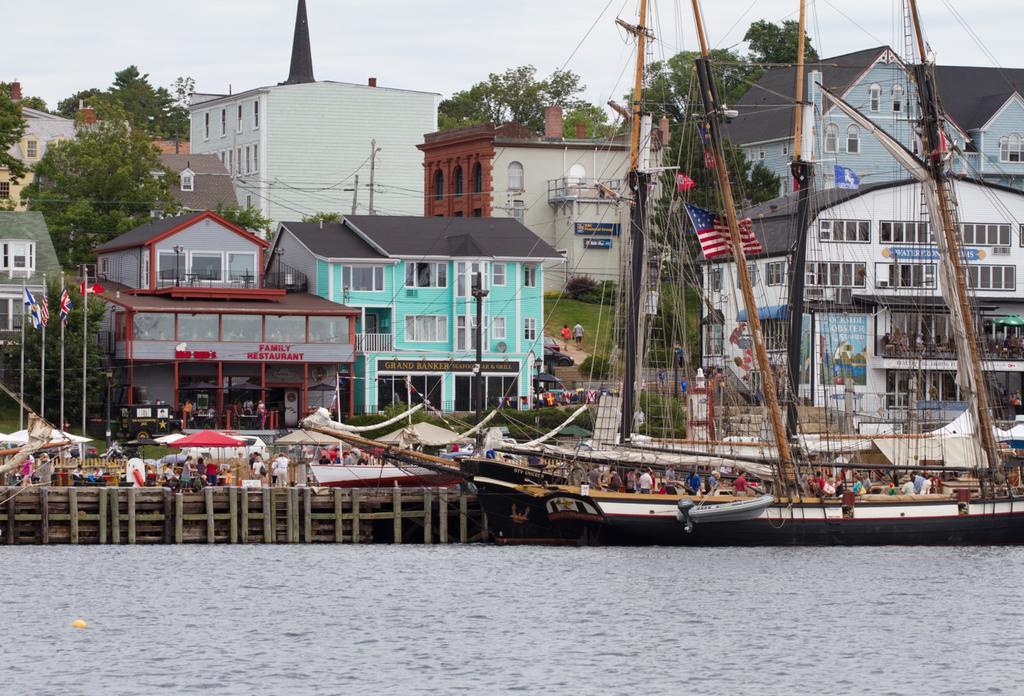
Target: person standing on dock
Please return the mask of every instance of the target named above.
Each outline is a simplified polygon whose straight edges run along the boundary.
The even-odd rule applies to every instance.
[[[53,473],[53,464],[49,455],[45,453],[40,455],[38,474],[38,479],[42,486],[48,486],[51,484]]]
[[[280,487],[286,487],[288,484],[288,471],[289,461],[287,456],[282,451],[272,463],[272,474],[275,486]]]

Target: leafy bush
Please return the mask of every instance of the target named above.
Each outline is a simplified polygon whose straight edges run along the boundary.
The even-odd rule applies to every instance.
[[[593,292],[598,287],[598,283],[589,276],[581,275],[571,277],[567,282],[565,286],[565,296],[574,300],[581,300],[583,296]]]
[[[610,376],[610,367],[608,357],[597,355],[588,355],[582,362],[579,367],[581,375],[585,379],[604,379]]]
[[[610,304],[614,301],[618,287],[614,281],[603,281],[596,285],[593,289],[581,295],[578,299],[581,301],[593,304]]]

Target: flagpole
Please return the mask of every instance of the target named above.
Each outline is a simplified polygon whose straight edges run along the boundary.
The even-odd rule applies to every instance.
[[[25,344],[25,308],[26,286],[24,278],[23,280],[22,306],[21,329],[21,335],[20,376],[19,395],[20,399],[19,408],[19,430],[24,429],[24,384],[25,362],[25,354],[24,350]]]
[[[87,265],[83,264],[81,268],[83,281],[82,287],[83,323],[82,346],[83,351],[82,378],[82,402],[81,425],[81,434],[84,438],[86,434],[87,404],[87,373],[88,367],[87,358],[88,332],[87,328],[88,306],[88,290],[89,286],[88,271]],[[84,462],[85,447],[84,440],[80,450],[80,459]]]
[[[46,341],[46,322],[42,322],[41,329],[41,345],[40,368],[40,405],[39,416],[45,419],[45,363]],[[45,272],[42,276],[43,282],[43,289],[42,302],[47,302],[47,293],[48,289]],[[42,319],[43,315],[42,310],[39,317]],[[42,307],[40,304],[40,311]]]
[[[65,427],[64,377],[65,361],[65,320],[62,315],[64,294],[66,290],[66,281],[63,271],[61,274],[61,294],[60,307],[57,314],[61,314],[60,321],[60,379],[59,414],[60,422],[59,429],[63,431]]]

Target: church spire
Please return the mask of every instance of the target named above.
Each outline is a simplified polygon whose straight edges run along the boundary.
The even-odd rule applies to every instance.
[[[305,0],[299,0],[295,26],[289,76],[287,81],[280,84],[297,84],[315,82],[313,71],[306,6]]]

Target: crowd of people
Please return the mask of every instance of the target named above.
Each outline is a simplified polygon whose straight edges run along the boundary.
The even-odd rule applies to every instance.
[[[942,492],[942,479],[936,474],[928,475],[927,472],[915,471],[906,476],[900,477],[895,475],[887,481],[873,480],[870,471],[858,471],[844,468],[834,475],[826,475],[827,471],[817,471],[808,482],[808,487],[811,494],[823,497],[842,497],[848,490],[857,496],[875,494],[919,496]]]
[[[762,494],[764,488],[761,484],[749,479],[742,471],[734,473],[731,469],[722,470],[716,469],[702,475],[697,469],[679,473],[672,465],[659,472],[650,467],[611,467],[594,466],[587,473],[585,482],[591,489],[627,493],[675,495],[681,493],[692,495],[713,495],[723,493],[730,493],[741,496]]]

